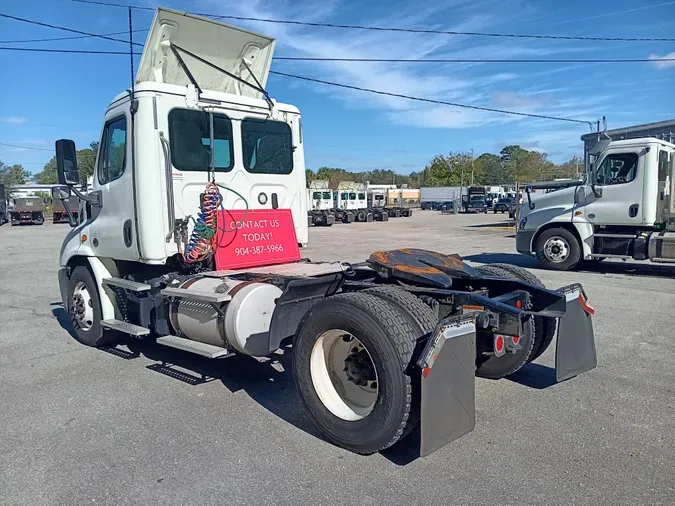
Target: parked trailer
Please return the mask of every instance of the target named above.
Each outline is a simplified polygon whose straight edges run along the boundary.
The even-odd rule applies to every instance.
[[[422,187],[420,190],[420,206],[422,210],[449,210],[453,208],[456,202],[461,202],[461,196],[466,194],[467,192],[466,188],[458,187]]]
[[[53,223],[69,223],[70,221],[66,208],[61,200],[57,199],[52,202],[52,211],[53,215],[52,217]],[[77,221],[79,216],[79,199],[74,196],[69,199],[67,204],[72,218]]]
[[[38,197],[27,197],[23,198],[18,198],[13,200],[13,207],[10,213],[11,215],[11,225],[14,226],[27,224],[42,225],[44,222],[45,205],[43,200]]]
[[[592,317],[583,288],[578,283],[549,291],[529,272],[509,265],[472,268],[456,256],[412,249],[375,252],[361,264],[300,262],[295,238],[308,229],[301,202],[305,189],[305,171],[299,111],[291,105],[266,100],[256,83],[266,83],[274,40],[205,18],[161,8],[157,9],[139,67],[133,102],[128,91],[116,97],[106,112],[98,156],[111,161],[97,166],[92,188],[86,195],[75,189],[78,181],[76,147],[71,140],[56,141],[56,160],[60,186],[53,189],[53,197],[68,199],[73,192],[89,206],[92,217],[74,227],[61,248],[59,286],[77,340],[88,346],[111,346],[127,335],[219,360],[237,354],[263,356],[292,343],[293,377],[305,409],[329,441],[362,455],[380,451],[417,431],[423,457],[473,429],[475,422],[475,375],[496,379],[512,373],[542,354],[557,334],[556,378],[561,381],[596,367]],[[233,117],[243,130],[225,143],[232,165],[228,171],[216,171],[221,143],[214,143],[213,124],[221,139],[233,130],[220,128]],[[168,177],[195,160],[210,160],[211,166],[184,172],[182,178]],[[218,69],[240,69],[239,76],[252,75],[250,82]],[[119,149],[135,156],[108,156]],[[231,242],[219,240],[226,231],[233,237]],[[179,62],[180,52],[195,56]],[[195,65],[195,57],[213,65]],[[196,82],[185,87],[185,74]],[[198,216],[196,227],[187,216]]]

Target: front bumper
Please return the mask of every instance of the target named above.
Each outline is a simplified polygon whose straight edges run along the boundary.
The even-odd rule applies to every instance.
[[[530,256],[533,253],[532,248],[532,241],[535,231],[523,230],[518,229],[516,233],[516,249],[519,253]]]

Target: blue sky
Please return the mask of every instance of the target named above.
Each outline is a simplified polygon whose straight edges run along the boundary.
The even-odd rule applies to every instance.
[[[267,87],[273,98],[298,106],[303,114],[307,168],[333,166],[356,170],[391,168],[403,174],[421,168],[436,154],[454,151],[498,152],[507,143],[547,152],[554,161],[562,161],[582,151],[580,136],[588,131],[585,125],[529,119],[408,101],[270,76]],[[448,64],[312,63],[276,61],[272,69],[353,85],[441,100],[594,121],[606,114],[609,128],[675,118],[675,62],[608,64]],[[335,23],[426,28],[445,30],[620,37],[674,37],[675,0],[605,0],[599,1],[519,0],[359,1],[350,0],[290,1],[167,0],[161,4],[186,11]],[[129,85],[129,62],[126,56],[25,53],[0,50],[0,97],[0,143],[22,144],[41,149],[25,149],[0,146],[0,161],[20,164],[37,173],[51,157],[55,138],[74,138],[79,148],[98,138],[101,118],[110,100]],[[235,23],[276,38],[276,56],[407,58],[648,58],[652,56],[675,56],[675,43],[562,41],[357,31],[248,22]],[[97,33],[117,32],[127,29],[127,10],[55,0],[25,0],[0,6],[3,13]],[[122,43],[93,39],[8,44],[4,41],[69,36],[67,33],[0,18],[0,46],[37,47],[101,50],[126,50]],[[134,28],[148,28],[153,13],[134,10]],[[156,6],[158,2],[138,0],[137,5]],[[136,33],[135,39],[144,43],[146,33]]]

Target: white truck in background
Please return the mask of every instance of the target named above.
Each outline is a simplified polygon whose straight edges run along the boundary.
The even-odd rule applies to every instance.
[[[590,143],[587,135],[581,138],[587,141],[586,158],[586,175],[584,179],[526,185],[523,199],[519,209],[516,242],[517,251],[526,255],[535,255],[544,266],[558,270],[572,270],[584,261],[591,262],[600,261],[606,258],[644,260],[661,263],[675,263],[675,144],[659,138],[646,136],[654,124],[596,134]],[[557,191],[531,193],[531,189],[553,189]],[[621,140],[612,140],[618,136],[628,137]],[[667,122],[662,122],[661,127],[667,129]],[[675,132],[675,120],[670,127]]]
[[[308,214],[313,225],[318,226],[332,226],[335,222],[335,214],[333,210],[334,202],[332,190],[329,189],[329,181],[325,180],[312,180],[307,190],[308,210]]]

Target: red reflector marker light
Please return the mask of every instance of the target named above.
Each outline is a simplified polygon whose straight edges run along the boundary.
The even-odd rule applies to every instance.
[[[501,352],[504,348],[504,340],[503,336],[500,335],[496,337],[495,344],[495,348],[497,352]]]
[[[516,302],[516,306],[518,309],[522,309],[523,306],[522,301],[518,300]]]
[[[423,377],[427,378],[431,370],[431,368],[429,367],[427,367],[422,370]]]
[[[580,303],[582,307],[585,312],[591,315],[595,315],[595,309],[587,303],[582,294],[579,294],[579,297]]]
[[[518,344],[520,340],[520,337],[518,336],[514,336],[513,335],[512,340],[514,344]]]

